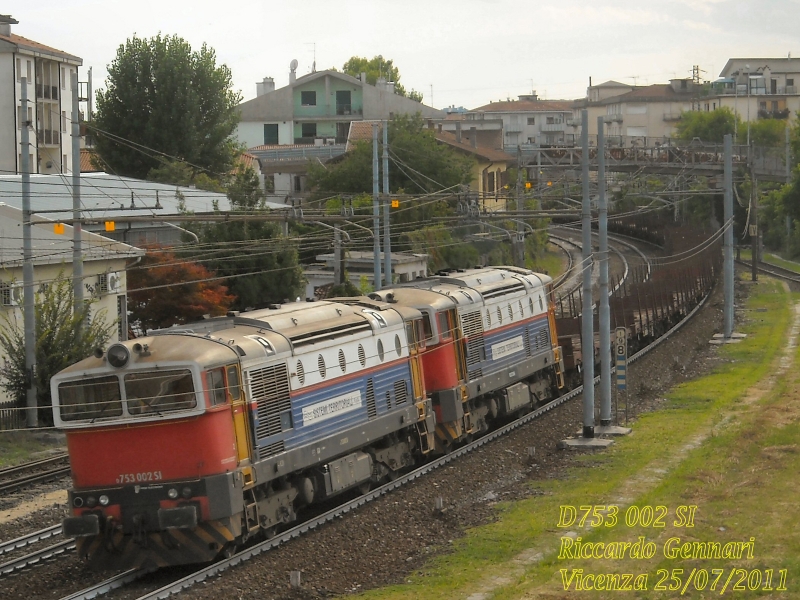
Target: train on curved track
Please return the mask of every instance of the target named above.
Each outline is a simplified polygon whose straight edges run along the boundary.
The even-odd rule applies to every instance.
[[[295,520],[303,508],[352,490],[363,490],[386,481],[435,454],[443,453],[489,428],[493,422],[530,409],[558,395],[564,386],[564,362],[556,330],[551,277],[515,267],[489,267],[450,272],[400,285],[363,297],[281,305],[147,333],[146,337],[115,344],[60,372],[51,382],[55,424],[66,433],[73,478],[69,499],[72,515],[63,522],[64,535],[75,537],[79,554],[99,567],[125,568],[207,562],[257,536],[262,537]]]

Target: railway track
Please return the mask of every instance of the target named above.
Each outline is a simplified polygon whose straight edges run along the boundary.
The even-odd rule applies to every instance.
[[[761,262],[758,266],[758,271],[788,282],[800,284],[800,273],[771,264]],[[743,266],[750,268],[752,263],[740,260],[737,263]]]
[[[581,385],[561,397],[502,427],[454,451],[368,493],[343,504],[275,536],[270,539],[243,550],[230,557],[198,570],[165,586],[141,596],[136,600],[153,600],[167,598],[239,564],[288,542],[346,514],[427,474],[450,463],[458,458],[510,433],[574,398],[580,396],[583,390]],[[707,298],[706,297],[677,324],[664,335],[632,356],[628,362],[634,362],[658,346],[687,323],[705,303]],[[116,584],[116,577],[61,599],[63,600],[86,600],[96,597],[101,592],[97,591]],[[595,380],[595,385],[599,380],[599,375]]]
[[[12,492],[37,483],[41,483],[53,480],[69,474],[68,453],[61,453],[54,456],[9,467],[0,470],[0,494]]]

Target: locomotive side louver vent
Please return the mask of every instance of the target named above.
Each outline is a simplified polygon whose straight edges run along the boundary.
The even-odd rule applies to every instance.
[[[543,328],[537,331],[534,338],[534,347],[535,351],[541,351],[545,350],[549,348],[549,340],[547,330]]]
[[[358,358],[360,363],[362,367],[366,367],[366,356],[365,351],[363,345],[359,344],[358,349]]]
[[[482,292],[484,300],[486,300],[500,296],[503,296],[517,292],[525,292],[525,286],[521,282],[517,282],[507,285],[502,285],[491,290]]]
[[[486,360],[486,356],[485,345],[483,333],[483,320],[479,311],[474,312],[461,315],[461,324],[462,330],[467,340],[467,351],[466,362],[468,367],[472,367]],[[470,379],[473,379],[472,375],[470,370]]]
[[[407,402],[407,386],[405,380],[399,380],[394,383],[395,400],[395,404],[399,405],[403,404]]]
[[[291,403],[289,395],[289,380],[286,365],[277,365],[247,372],[247,377],[251,395],[251,399],[257,403],[257,421],[255,429],[257,441],[281,433],[281,413],[291,410]],[[264,458],[279,452],[283,450],[283,441],[276,441],[259,448],[259,457]]]
[[[367,381],[367,389],[366,394],[368,414],[368,419],[374,419],[377,414],[375,397],[373,379],[369,378]]]
[[[526,328],[526,335],[524,335],[523,344],[524,342],[524,348],[526,356],[530,357],[532,355],[531,342],[531,333],[530,328]]]

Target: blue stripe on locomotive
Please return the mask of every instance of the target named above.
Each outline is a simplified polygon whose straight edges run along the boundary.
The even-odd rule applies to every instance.
[[[294,427],[279,434],[258,440],[257,446],[265,446],[282,439],[287,450],[333,435],[343,430],[368,422],[367,391],[367,381],[372,377],[377,416],[384,415],[397,408],[394,385],[398,381],[404,381],[406,386],[406,402],[400,406],[405,407],[412,399],[411,367],[408,359],[394,361],[386,366],[349,377],[340,377],[306,392],[302,390],[291,396],[291,413]],[[336,397],[345,395],[356,390],[361,392],[361,407],[313,424],[305,425],[303,421],[303,409]],[[391,395],[391,410],[387,405],[386,391]]]
[[[469,366],[469,371],[481,369],[483,375],[490,374],[519,363],[520,360],[527,357],[524,348],[518,351],[496,359],[492,355],[491,347],[513,339],[518,336],[528,336],[532,357],[550,348],[550,332],[547,314],[543,314],[532,319],[501,329],[484,332],[484,345],[486,353],[486,360]],[[543,330],[547,341],[547,348],[536,348],[536,340]]]

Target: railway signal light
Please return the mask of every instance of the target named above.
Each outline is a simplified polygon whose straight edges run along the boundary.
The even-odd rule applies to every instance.
[[[399,200],[397,199],[392,199],[391,202],[391,208],[399,208],[400,204]]]
[[[111,232],[115,231],[115,222],[113,221],[105,221],[105,231],[107,232]]]
[[[63,235],[65,230],[64,225],[63,223],[55,223],[54,226],[54,233],[59,235]]]

